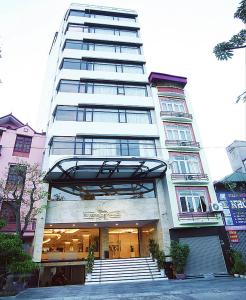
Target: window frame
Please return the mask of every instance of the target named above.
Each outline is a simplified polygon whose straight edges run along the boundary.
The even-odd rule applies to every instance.
[[[15,144],[13,150],[13,154],[15,153],[19,153],[30,154],[31,150],[32,142],[32,137],[30,136],[22,135],[18,134],[16,135]],[[22,141],[19,140],[22,139]]]

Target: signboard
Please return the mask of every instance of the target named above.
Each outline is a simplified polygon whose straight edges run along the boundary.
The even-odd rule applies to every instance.
[[[84,219],[95,220],[104,220],[117,219],[121,217],[121,215],[120,211],[109,211],[103,208],[103,205],[96,207],[96,210],[94,211],[88,211],[84,212]]]
[[[239,226],[246,225],[246,193],[228,192],[225,192],[221,193],[217,193],[218,201],[223,204],[223,209],[225,220],[226,225],[230,225]]]
[[[239,243],[238,234],[237,236],[237,231],[235,230],[229,230],[228,232],[230,240],[230,242],[237,243]]]

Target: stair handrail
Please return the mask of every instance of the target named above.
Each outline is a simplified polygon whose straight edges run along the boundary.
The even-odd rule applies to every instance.
[[[147,258],[145,258],[145,260],[147,264],[149,270],[152,280],[154,280],[154,279],[151,269],[149,265],[149,262]]]

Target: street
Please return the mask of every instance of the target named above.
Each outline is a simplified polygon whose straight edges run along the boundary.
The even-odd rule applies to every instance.
[[[154,300],[158,299],[173,300],[206,300],[210,299],[219,300],[242,300],[246,299],[246,279],[236,278],[214,278],[212,279],[192,279],[181,281],[176,280],[139,282],[93,285],[80,285],[42,288],[28,289],[13,297],[5,297],[1,299],[43,299],[56,300],[54,299],[75,300],[79,299],[88,300],[106,299],[108,300],[119,299],[132,300],[149,299]]]

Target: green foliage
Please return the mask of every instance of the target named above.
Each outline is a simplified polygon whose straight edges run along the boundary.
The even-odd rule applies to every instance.
[[[242,254],[238,251],[234,250],[231,251],[231,256],[233,264],[231,271],[232,274],[238,274],[243,275],[246,271],[246,264],[244,263]]]
[[[6,221],[2,219],[0,219],[0,229],[6,226]]]
[[[159,246],[155,241],[154,239],[149,239],[149,250],[153,259],[157,259],[157,255],[159,250]]]
[[[227,60],[232,58],[233,54],[233,50],[237,49],[244,48],[246,47],[246,30],[242,29],[239,33],[233,36],[228,42],[224,42],[217,44],[214,48],[213,52],[218,60]],[[238,18],[239,19],[244,23],[246,23],[246,0],[241,0],[240,5],[234,15],[234,18]]]
[[[0,265],[4,268],[6,272],[19,273],[28,273],[33,271],[37,268],[36,264],[32,262],[31,257],[25,252],[24,251],[22,247],[22,242],[18,235],[10,234],[0,233]]]
[[[90,245],[88,251],[87,261],[86,268],[86,274],[91,273],[92,273],[94,262],[95,257],[94,256],[94,252],[95,248],[94,245]]]
[[[154,241],[156,240],[150,239],[149,242],[149,250],[152,256],[152,258],[157,260],[158,267],[159,269],[163,269],[164,268],[165,256],[165,252],[159,249],[159,245]]]
[[[180,274],[184,273],[184,270],[189,253],[189,246],[185,244],[180,244],[179,242],[175,241],[171,241],[171,243],[170,254],[173,260],[176,270],[177,273]]]

